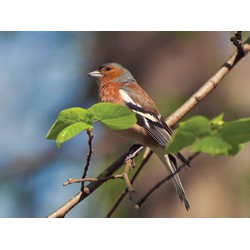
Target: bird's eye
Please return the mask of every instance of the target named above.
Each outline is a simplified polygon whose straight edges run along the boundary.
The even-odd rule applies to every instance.
[[[106,67],[106,71],[110,71],[111,69],[111,67]]]

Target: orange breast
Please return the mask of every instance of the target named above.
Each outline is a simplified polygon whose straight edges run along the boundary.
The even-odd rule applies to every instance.
[[[99,89],[99,98],[101,102],[106,102],[115,103],[119,104],[124,105],[124,103],[122,99],[121,98],[119,91],[120,87],[123,84],[121,83],[116,83],[108,82],[110,83],[101,84],[100,88]]]

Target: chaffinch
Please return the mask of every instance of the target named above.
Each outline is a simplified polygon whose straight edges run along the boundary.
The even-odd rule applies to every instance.
[[[99,98],[101,102],[108,102],[123,105],[136,113],[137,123],[131,128],[124,130],[118,131],[120,135],[138,144],[149,147],[155,152],[166,167],[169,175],[175,172],[177,167],[177,160],[182,164],[187,164],[188,166],[186,159],[180,153],[167,155],[165,149],[172,135],[172,131],[165,122],[157,109],[155,104],[145,91],[139,86],[135,79],[129,71],[121,65],[117,63],[107,63],[99,67],[98,70],[91,72],[87,75],[97,78],[99,89]],[[184,202],[187,211],[190,207],[185,192],[178,174],[175,174],[172,181],[181,201]]]

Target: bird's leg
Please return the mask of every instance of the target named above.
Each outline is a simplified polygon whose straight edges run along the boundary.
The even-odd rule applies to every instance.
[[[125,161],[125,165],[124,170],[122,174],[123,179],[126,185],[129,195],[129,199],[133,201],[134,204],[138,203],[137,202],[135,195],[135,191],[131,184],[130,179],[129,181],[128,173],[129,171],[133,166],[132,167],[133,163],[133,159],[127,158]]]
[[[130,160],[128,159],[132,160],[132,162],[131,167],[134,168],[135,166],[134,158],[138,155],[138,154],[144,147],[142,145],[138,144],[134,144],[130,149],[130,154],[126,157],[125,162],[126,164],[126,161]]]
[[[131,183],[128,177],[128,173],[130,169],[135,167],[134,159],[138,154],[144,147],[143,146],[139,144],[136,144],[132,146],[130,150],[130,154],[126,157],[125,162],[125,166],[124,170],[122,174],[122,176],[127,187],[127,188],[129,195],[129,199],[133,201],[133,202],[135,205],[137,201],[135,197],[135,191],[131,184]]]

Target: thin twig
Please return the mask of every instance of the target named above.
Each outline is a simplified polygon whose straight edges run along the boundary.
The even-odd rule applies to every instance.
[[[86,163],[84,169],[83,176],[82,174],[82,179],[84,180],[87,174],[88,169],[90,164],[92,153],[93,153],[92,142],[94,135],[92,134],[92,130],[90,129],[88,129],[87,132],[89,138],[88,139],[89,152],[88,153]],[[84,181],[82,181],[81,188],[81,190],[84,190]]]
[[[230,39],[237,48],[238,52],[242,54],[244,54],[244,49],[242,43],[242,31],[238,31],[236,32],[235,32],[234,36]]]
[[[141,205],[145,202],[150,195],[163,184],[167,181],[171,179],[175,175],[183,168],[187,165],[185,164],[183,164],[177,168],[175,172],[169,175],[160,181],[155,185],[140,199],[135,206],[135,208],[139,209]],[[189,163],[196,157],[201,153],[195,153],[193,154],[187,158],[187,163]]]
[[[110,218],[111,216],[117,208],[121,203],[125,197],[128,191],[128,189],[126,188],[117,199],[116,201],[108,213],[107,212],[106,218]],[[147,155],[143,160],[137,170],[133,176],[131,180],[131,184],[133,184],[137,177],[140,172],[145,165],[146,164],[153,153],[153,151],[150,151],[149,155],[148,153]]]
[[[135,167],[135,165],[134,158],[138,155],[140,151],[142,151],[144,147],[140,145],[133,145],[131,149],[130,150],[130,154],[126,157],[125,162],[125,166],[122,175],[123,178],[127,188],[126,189],[129,193],[129,199],[133,201],[134,204],[138,203],[137,202],[135,195],[135,191],[133,187],[132,188],[132,184],[129,179],[128,174],[129,170]]]
[[[133,164],[133,159],[131,158],[127,158],[125,161],[125,167],[123,172],[122,175],[128,191],[129,193],[129,199],[135,204],[137,203],[135,195],[135,191],[134,188],[133,188],[128,176],[128,173],[131,168],[133,168],[134,162]]]
[[[88,182],[92,182],[105,181],[115,179],[121,179],[123,178],[122,175],[112,175],[110,176],[109,176],[101,178],[87,178],[81,179],[83,178],[79,179],[71,179],[71,178],[62,185],[65,186],[66,186],[70,184],[77,183]]]

